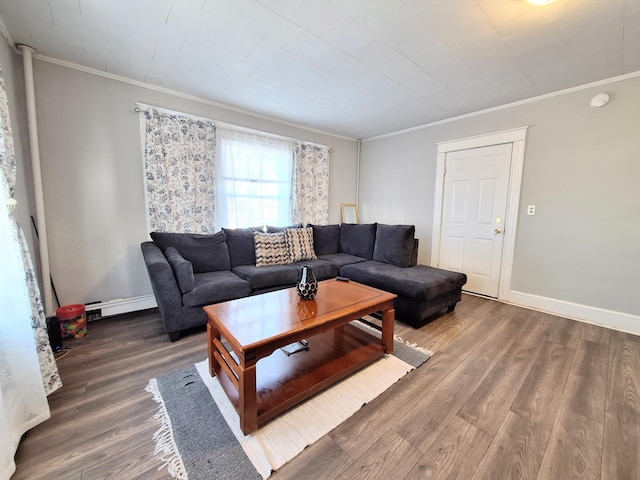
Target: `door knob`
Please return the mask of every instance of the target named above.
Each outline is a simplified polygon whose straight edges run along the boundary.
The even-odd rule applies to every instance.
[[[502,233],[502,229],[498,228],[494,228],[496,229],[494,230],[496,234],[498,234]]]

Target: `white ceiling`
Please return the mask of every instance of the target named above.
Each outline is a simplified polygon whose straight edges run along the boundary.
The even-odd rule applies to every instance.
[[[640,0],[559,0],[547,6],[533,6],[522,0],[19,0],[0,0],[0,16],[13,43],[33,46],[39,54],[314,128],[355,138],[368,138],[633,72],[640,71]]]

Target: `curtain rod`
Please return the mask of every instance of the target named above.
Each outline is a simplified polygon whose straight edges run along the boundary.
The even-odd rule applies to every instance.
[[[328,148],[330,153],[332,153],[332,146],[321,144],[314,142],[267,132],[229,123],[223,122],[210,118],[188,113],[142,103],[143,102],[136,102],[137,107],[133,108],[136,113],[143,113],[143,111],[149,108],[153,108],[169,114],[183,115],[194,118],[199,120],[212,122],[219,127],[233,129],[250,133],[258,134],[282,140],[289,140],[299,142],[305,144],[312,144],[316,146]]]

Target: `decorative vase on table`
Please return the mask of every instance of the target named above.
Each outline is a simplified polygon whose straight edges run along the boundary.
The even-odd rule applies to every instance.
[[[300,278],[296,285],[297,292],[301,299],[306,300],[312,300],[315,298],[318,288],[318,282],[313,272],[313,269],[311,265],[306,265],[302,267]]]

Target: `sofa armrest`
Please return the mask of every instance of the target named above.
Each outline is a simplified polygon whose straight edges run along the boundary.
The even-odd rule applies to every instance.
[[[167,333],[177,332],[183,329],[182,312],[182,295],[173,271],[165,256],[158,246],[154,243],[149,241],[141,243],[141,248],[145,263],[148,272],[152,287],[164,326]]]
[[[192,263],[184,259],[182,255],[173,247],[168,247],[165,251],[164,255],[169,263],[177,280],[178,286],[183,294],[191,291],[194,287],[194,281],[195,283],[193,267]]]

